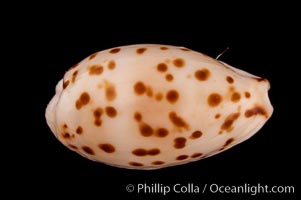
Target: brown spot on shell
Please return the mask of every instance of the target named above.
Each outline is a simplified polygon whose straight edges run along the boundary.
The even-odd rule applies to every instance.
[[[197,130],[198,131],[194,131],[191,135],[190,138],[192,139],[196,139],[201,137],[203,133],[201,131]]]
[[[137,112],[135,112],[134,115],[134,119],[138,122],[140,122],[142,120],[142,116],[141,113]]]
[[[266,82],[267,82],[267,79],[260,77],[256,77],[253,79],[255,79],[259,82],[263,81]]]
[[[176,160],[184,160],[188,158],[188,156],[186,155],[181,155],[177,157]]]
[[[140,131],[141,134],[146,137],[151,136],[153,133],[154,132],[152,127],[149,125],[145,123],[141,123],[139,127]]]
[[[166,162],[160,161],[154,161],[153,160],[152,165],[161,165],[165,163]]]
[[[132,153],[133,154],[137,156],[144,156],[148,155],[153,156],[158,155],[160,152],[160,150],[156,148],[147,150],[145,149],[140,148],[133,150]]]
[[[141,95],[145,93],[146,89],[146,86],[142,83],[144,82],[138,81],[139,82],[135,83],[134,88],[134,90],[137,95]]]
[[[90,99],[90,97],[88,93],[87,92],[83,92],[80,97],[80,100],[83,105],[85,105],[89,103]]]
[[[76,130],[77,135],[78,134],[82,134],[83,132],[83,128],[80,126],[78,126]]]
[[[93,59],[97,54],[98,53],[95,53],[89,56],[89,60]]]
[[[159,137],[166,137],[169,133],[167,129],[163,128],[158,128],[156,131],[156,135]]]
[[[102,124],[102,123],[101,119],[96,119],[95,118],[94,123],[96,126],[101,126]]]
[[[153,91],[151,87],[149,85],[146,89],[146,94],[148,97],[152,97],[153,95]]]
[[[103,150],[103,151],[107,153],[111,153],[115,152],[115,147],[112,145],[107,143],[105,144],[99,144],[98,147]]]
[[[190,51],[190,49],[184,48],[179,48],[180,50],[185,51]]]
[[[258,115],[256,114],[261,115],[262,115],[266,117],[267,117],[267,113],[266,113],[265,109],[259,106],[256,106],[252,108],[245,111],[245,117],[246,117],[248,118],[253,116],[254,115]]]
[[[245,96],[246,98],[250,98],[251,96],[252,95],[248,92],[245,92]]]
[[[67,81],[63,81],[63,89],[65,89],[69,84],[69,80],[65,80]]]
[[[157,93],[155,97],[155,98],[157,101],[161,101],[163,97],[163,94],[161,93]]]
[[[171,74],[167,74],[165,77],[167,81],[171,82],[173,79],[173,75]]]
[[[236,103],[237,102],[240,100],[241,96],[238,92],[234,92],[231,97],[231,101]]]
[[[229,92],[234,92],[235,91],[235,87],[231,86],[229,86],[228,90],[229,88]]]
[[[90,97],[88,93],[87,92],[83,92],[80,96],[78,100],[76,101],[75,105],[78,110],[82,108],[80,107],[87,105],[89,103],[90,99]]]
[[[136,50],[137,54],[142,54],[148,49],[144,48],[139,48]]]
[[[170,48],[163,46],[159,48],[162,50],[168,50]]]
[[[70,139],[71,137],[71,135],[67,132],[66,132],[62,134],[62,137],[65,139]]]
[[[107,83],[105,87],[105,94],[106,98],[108,101],[112,101],[115,100],[115,99],[117,95],[117,93],[115,87],[112,83]]]
[[[94,120],[94,124],[97,126],[101,126],[102,124],[102,120],[100,119],[103,112],[102,108],[96,108],[93,113],[95,119]]]
[[[114,54],[119,52],[121,49],[119,48],[114,48],[110,50],[109,53],[110,53]]]
[[[72,79],[71,82],[74,83],[76,79],[78,72],[78,70],[77,70],[75,71],[74,71],[72,75]]]
[[[109,61],[108,65],[108,69],[113,70],[116,66],[116,64],[114,60],[110,60],[112,61]]]
[[[177,137],[179,138],[175,138],[174,141],[174,146],[176,149],[180,149],[185,147],[186,143],[186,138],[182,137]]]
[[[67,124],[63,124],[63,128],[66,129],[68,128],[68,125]]]
[[[194,75],[195,75],[195,78],[200,81],[206,81],[210,76],[210,71],[207,69],[205,68],[201,70],[197,70]]]
[[[155,149],[151,149],[147,151],[147,154],[153,156],[160,154],[160,150],[156,148]]]
[[[78,100],[77,100],[75,104],[75,107],[79,110],[82,106],[81,102]]]
[[[90,76],[91,75],[98,75],[102,74],[104,69],[103,66],[99,65],[93,65],[88,68]]]
[[[221,129],[223,130],[227,130],[228,132],[232,130],[232,126],[235,121],[236,120],[237,120],[240,115],[240,113],[235,113],[228,115],[225,120],[223,124],[221,125]]]
[[[95,118],[100,118],[103,112],[102,108],[96,108],[93,113]]]
[[[168,91],[166,95],[166,99],[171,103],[175,103],[179,98],[179,93],[175,90],[171,90],[169,91]]]
[[[226,147],[230,144],[233,143],[234,139],[235,138],[230,138],[225,142],[224,147]]]
[[[222,116],[218,113],[215,115],[215,119],[221,118],[219,117]]]
[[[169,118],[174,125],[178,127],[183,127],[187,129],[188,127],[187,123],[179,116],[174,112],[170,112],[169,114]]]
[[[177,67],[183,67],[185,64],[185,60],[181,58],[178,58],[173,60],[173,64]]]
[[[191,158],[195,158],[199,157],[203,155],[203,153],[195,153],[191,155]]]
[[[110,106],[109,106],[105,108],[105,111],[108,116],[112,118],[116,117],[117,113],[116,109],[114,107]]]
[[[95,153],[92,148],[91,148],[87,146],[82,146],[82,150],[86,153],[92,155],[96,154]]]
[[[137,156],[146,156],[147,154],[147,150],[139,148],[140,149],[136,149],[132,151],[132,155],[133,154]]]
[[[134,162],[129,162],[129,165],[137,167],[141,167],[144,166],[142,163]]]
[[[224,143],[223,148],[222,146],[219,150],[221,151],[228,147],[232,142],[233,144],[234,138],[230,138]]]
[[[208,104],[212,107],[218,106],[221,102],[222,100],[222,96],[220,94],[216,93],[213,93],[209,95],[208,98]]]
[[[227,76],[226,79],[226,81],[230,84],[231,84],[235,81],[234,80],[231,76]]]
[[[78,148],[77,146],[70,144],[68,144],[69,147],[75,150],[79,149]]]
[[[168,70],[168,66],[164,63],[159,63],[157,66],[157,70],[160,72],[166,72]]]

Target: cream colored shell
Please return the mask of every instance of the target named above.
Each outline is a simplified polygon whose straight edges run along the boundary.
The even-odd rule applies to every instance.
[[[53,133],[65,146],[87,158],[96,161],[123,168],[142,169],[154,169],[176,165],[198,160],[221,152],[251,137],[261,128],[271,115],[273,110],[268,97],[269,81],[237,69],[203,54],[181,47],[151,44],[140,44],[114,48],[98,52],[88,57],[67,71],[63,79],[56,85],[56,93],[47,108],[46,113],[47,122]]]

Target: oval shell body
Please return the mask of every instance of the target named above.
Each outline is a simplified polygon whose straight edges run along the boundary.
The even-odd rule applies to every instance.
[[[269,82],[265,79],[255,76],[197,52],[185,48],[165,45],[141,44],[114,48],[95,53],[86,58],[67,71],[62,80],[56,85],[56,93],[46,109],[46,116],[47,122],[52,131],[61,142],[70,149],[92,160],[123,168],[140,169],[154,169],[176,165],[198,160],[221,152],[249,138],[257,132],[271,116],[273,110],[268,97]]]

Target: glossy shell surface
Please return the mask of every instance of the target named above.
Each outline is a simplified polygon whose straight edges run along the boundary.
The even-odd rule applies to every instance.
[[[257,132],[272,115],[273,109],[268,98],[269,82],[265,79],[255,76],[205,55],[186,48],[166,45],[146,44],[141,44],[113,48],[92,54],[68,70],[61,81],[56,85],[56,94],[48,105],[46,111],[46,117],[48,125],[57,138],[70,149],[89,159],[117,167],[136,169],[156,169],[195,161],[221,152],[249,138]]]

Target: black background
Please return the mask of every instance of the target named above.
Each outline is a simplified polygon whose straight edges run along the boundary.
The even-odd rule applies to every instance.
[[[214,183],[222,185],[262,184],[272,185],[295,185],[295,193],[298,193],[300,171],[297,134],[301,131],[298,127],[298,80],[294,78],[298,64],[294,55],[298,43],[295,17],[291,12],[284,17],[280,9],[262,8],[255,7],[247,11],[243,5],[240,9],[227,10],[210,7],[212,11],[204,14],[205,8],[191,6],[187,7],[165,8],[157,7],[148,11],[144,10],[148,5],[142,5],[138,8],[119,12],[112,7],[101,7],[97,12],[93,10],[88,15],[79,11],[90,8],[94,5],[87,5],[83,8],[65,14],[69,7],[46,12],[42,9],[37,9],[31,17],[26,17],[20,21],[26,28],[15,27],[17,35],[13,40],[17,42],[10,51],[15,59],[16,51],[19,55],[14,70],[18,70],[18,100],[23,106],[17,108],[22,114],[22,124],[13,123],[14,140],[18,145],[17,152],[11,151],[9,166],[10,184],[25,197],[43,197],[39,194],[54,197],[66,196],[70,198],[80,196],[97,199],[110,198],[120,194],[127,199],[143,199],[151,195],[147,194],[128,193],[125,189],[127,184],[145,183],[149,185],[156,183],[172,186],[177,183],[184,185],[191,183],[201,186]],[[255,136],[241,144],[221,154],[194,163],[152,171],[140,171],[115,168],[87,160],[64,147],[54,136],[46,124],[44,113],[47,105],[54,94],[55,85],[60,80],[67,69],[87,56],[98,51],[113,47],[140,43],[148,43],[167,44],[186,47],[215,57],[227,47],[231,48],[219,59],[235,67],[266,78],[270,81],[271,87],[269,94],[274,110],[273,116]],[[207,194],[170,194],[166,196],[155,194],[153,199],[165,199],[171,197],[178,199],[222,199],[226,197],[238,199],[289,199],[296,198],[297,194],[244,195],[232,194],[211,194],[208,190]],[[13,113],[10,121],[17,121],[19,115]]]

